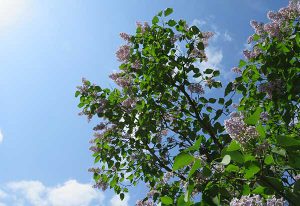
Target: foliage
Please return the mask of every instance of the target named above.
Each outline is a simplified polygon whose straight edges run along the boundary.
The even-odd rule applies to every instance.
[[[79,87],[76,96],[80,96],[79,106],[89,119],[96,115],[102,122],[94,128],[96,132],[90,148],[99,167],[90,169],[94,174],[95,186],[103,189],[112,188],[123,198],[129,187],[143,181],[149,185],[149,192],[144,200],[138,201],[137,205],[235,205],[251,201],[251,205],[268,205],[281,204],[285,200],[294,206],[299,199],[300,140],[299,133],[300,127],[299,118],[300,69],[299,60],[300,48],[299,3],[291,2],[289,6],[277,12],[269,12],[270,23],[266,24],[251,22],[257,33],[250,37],[254,50],[245,51],[246,61],[241,60],[239,66],[232,70],[240,75],[224,88],[218,78],[220,72],[211,68],[200,69],[199,63],[208,60],[204,52],[212,32],[202,32],[195,26],[188,26],[184,20],[177,21],[166,18],[174,11],[169,8],[157,14],[152,21],[152,25],[138,23],[135,35],[121,34],[126,43],[116,53],[118,59],[121,63],[119,73],[114,73],[109,77],[120,87],[113,89],[102,88],[84,79],[83,86]],[[239,93],[241,98],[236,112],[231,113],[235,93]]]

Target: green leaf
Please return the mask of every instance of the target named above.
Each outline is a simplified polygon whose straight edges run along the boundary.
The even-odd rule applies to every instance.
[[[225,170],[229,172],[238,172],[239,171],[239,167],[231,164],[227,166]]]
[[[250,193],[250,189],[249,185],[245,184],[244,186],[243,184],[242,194],[245,195],[249,195]]]
[[[257,165],[253,164],[252,163],[248,169],[247,168],[245,175],[243,176],[247,179],[251,179],[256,174],[260,171],[260,169]]]
[[[244,163],[244,158],[243,154],[239,151],[230,151],[232,152],[227,152],[228,155],[230,155],[232,161],[239,163]]]
[[[173,9],[171,8],[167,8],[164,12],[164,16],[167,16],[173,13]]]
[[[209,74],[213,73],[214,70],[209,68],[207,68],[204,72],[205,74]]]
[[[252,192],[255,194],[264,194],[265,187],[259,186],[255,188]]]
[[[239,68],[242,68],[243,67],[247,64],[244,60],[240,60],[239,64]]]
[[[245,119],[245,123],[251,125],[256,125],[260,118],[260,115],[262,110],[259,106],[252,115]]]
[[[264,138],[266,137],[265,131],[264,127],[260,124],[256,127],[256,129],[261,137]]]
[[[174,203],[173,202],[172,198],[171,198],[167,196],[163,196],[162,198],[161,196],[161,202],[166,205],[170,205]]]
[[[125,196],[124,193],[120,193],[120,199],[123,200]]]
[[[285,147],[296,146],[300,146],[300,140],[297,140],[295,137],[297,136],[289,135],[285,135],[287,136],[279,135],[281,136],[277,136],[276,139],[278,144]]]
[[[227,96],[232,90],[233,92],[233,83],[231,82],[226,86],[225,90],[225,94],[223,95]]]
[[[190,171],[188,175],[188,179],[192,176],[197,169],[201,168],[202,164],[201,166],[201,162],[200,159],[196,159],[193,166]]]
[[[219,196],[215,196],[212,200],[215,205],[220,206],[220,200]]]
[[[230,155],[225,155],[222,160],[221,163],[221,164],[226,165],[228,165],[229,164],[231,159]]]
[[[80,91],[76,91],[75,96],[76,97],[78,97],[80,95]]]
[[[202,137],[201,137],[199,138],[198,138],[194,144],[195,145],[193,145],[183,151],[187,152],[190,151],[195,151],[199,150],[202,139]]]
[[[99,155],[95,158],[94,163],[100,162],[99,161],[101,158],[101,156]]]
[[[153,16],[155,17],[152,19],[152,24],[157,24],[159,22],[159,18],[157,16]]]
[[[265,164],[269,165],[275,162],[274,161],[274,160],[272,155],[269,155],[265,157],[264,162]]]
[[[195,158],[191,155],[187,153],[180,153],[180,154],[176,156],[174,162],[173,167],[173,171],[175,171],[190,164],[194,159]]]
[[[231,152],[229,151],[234,151],[242,149],[241,148],[240,144],[235,141],[232,141],[227,148],[226,151]]]
[[[266,186],[270,187],[270,184],[272,188],[276,188],[276,190],[283,191],[284,189],[283,185],[280,179],[278,179],[273,177],[265,176],[267,177],[263,177],[263,182],[266,183]]]
[[[172,19],[170,19],[167,24],[171,27],[175,26],[176,25],[176,21]]]
[[[280,155],[284,157],[286,157],[286,150],[281,148],[276,148],[276,147],[272,149],[272,152]]]

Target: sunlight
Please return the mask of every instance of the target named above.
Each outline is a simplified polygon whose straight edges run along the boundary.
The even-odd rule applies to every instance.
[[[15,25],[21,20],[23,15],[26,13],[26,9],[28,6],[29,0],[0,0],[0,29],[6,28]]]

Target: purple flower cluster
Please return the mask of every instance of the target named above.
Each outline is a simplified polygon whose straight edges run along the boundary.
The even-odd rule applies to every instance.
[[[142,23],[140,22],[136,22],[137,27],[140,28],[142,33],[144,33],[148,30],[149,30],[150,27],[148,23],[146,22]]]
[[[250,140],[248,139],[253,139],[256,137],[258,137],[258,133],[255,128],[254,126],[250,126],[246,125],[244,121],[244,117],[240,114],[236,112],[235,112],[231,114],[229,119],[224,121],[224,125],[227,132],[233,140],[235,140],[243,145],[248,144],[246,143]]]
[[[204,90],[201,84],[199,83],[192,83],[194,84],[190,84],[188,87],[188,90],[192,93],[196,93],[200,95],[203,95],[204,94]]]
[[[131,84],[130,80],[128,78],[124,77],[120,77],[115,80],[115,81],[117,85],[123,88],[129,87]]]
[[[117,56],[118,61],[123,62],[127,62],[129,61],[130,53],[130,48],[132,48],[128,45],[122,45],[118,50],[116,53],[116,58]]]
[[[103,123],[101,123],[97,125],[92,129],[95,131],[97,131],[105,129],[107,124]]]
[[[133,108],[135,106],[136,102],[135,100],[131,98],[128,98],[121,103],[123,107],[128,108],[126,109]]]
[[[243,52],[244,56],[248,59],[255,58],[260,54],[261,54],[261,50],[259,48],[255,47],[254,47],[253,51],[248,50],[244,50]]]
[[[281,39],[286,34],[291,32],[292,31],[289,26],[290,21],[294,20],[300,16],[300,2],[298,1],[290,1],[288,6],[280,9],[278,12],[270,11],[269,11],[267,16],[270,20],[271,21],[265,24],[252,20],[250,23],[254,30],[256,35],[260,36],[259,42],[264,41],[266,37],[275,38]],[[261,52],[254,46],[254,50],[253,51],[245,50],[244,53],[245,57],[248,59],[254,58],[258,56]],[[250,44],[254,39],[254,35],[250,35],[248,39],[248,43]]]
[[[264,33],[264,24],[262,23],[260,23],[254,20],[252,20],[251,19],[250,24],[255,31],[256,34],[261,35]]]
[[[295,181],[296,181],[300,180],[300,174],[297,175],[293,177]]]
[[[121,38],[128,42],[130,42],[131,38],[131,35],[130,35],[126,33],[122,32],[123,33],[120,33]]]
[[[284,206],[285,204],[285,202],[283,198],[277,199],[274,195],[272,198],[266,199],[264,202],[263,199],[258,195],[251,196],[249,195],[247,196],[243,196],[239,199],[235,198],[230,202],[230,206]]]
[[[237,74],[241,74],[242,73],[241,69],[237,67],[234,67],[230,70],[233,72]]]
[[[267,97],[271,99],[274,95],[279,94],[282,92],[282,88],[283,84],[281,80],[276,80],[272,81],[259,85],[259,88],[258,88],[260,92],[268,94],[267,95]]]
[[[262,112],[260,115],[260,119],[263,121],[268,121],[269,117],[269,114],[266,112]]]
[[[155,206],[153,202],[149,200],[144,201],[140,200],[138,200],[135,205],[138,206]]]
[[[285,204],[285,202],[283,198],[278,199],[274,196],[271,198],[267,199],[266,206],[284,206]]]
[[[243,196],[239,199],[235,198],[230,202],[230,206],[264,206],[262,199],[259,195],[255,195],[251,197],[251,196],[247,195],[249,196]]]

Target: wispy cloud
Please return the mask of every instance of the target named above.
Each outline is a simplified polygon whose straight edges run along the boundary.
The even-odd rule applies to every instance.
[[[224,40],[229,42],[232,41],[232,37],[231,36],[228,32],[229,31],[225,31],[224,36]]]
[[[26,205],[39,206],[81,206],[102,205],[105,197],[103,193],[95,189],[89,184],[82,184],[75,180],[69,180],[62,184],[54,187],[49,187],[45,186],[42,182],[38,181],[23,181],[11,182],[7,184],[3,190],[0,190],[0,206],[4,204],[20,206]]]
[[[126,206],[130,205],[128,203],[130,197],[128,196],[130,195],[125,195],[125,197],[122,201],[119,197],[119,195],[114,195],[110,200],[110,206]]]
[[[0,29],[2,29],[8,27],[9,27],[15,24],[19,21],[24,19],[24,15],[28,15],[28,9],[31,2],[31,0],[0,0]]]
[[[0,128],[0,143],[2,143],[4,138],[4,136],[2,130]],[[0,193],[0,198],[1,196],[1,191]]]

